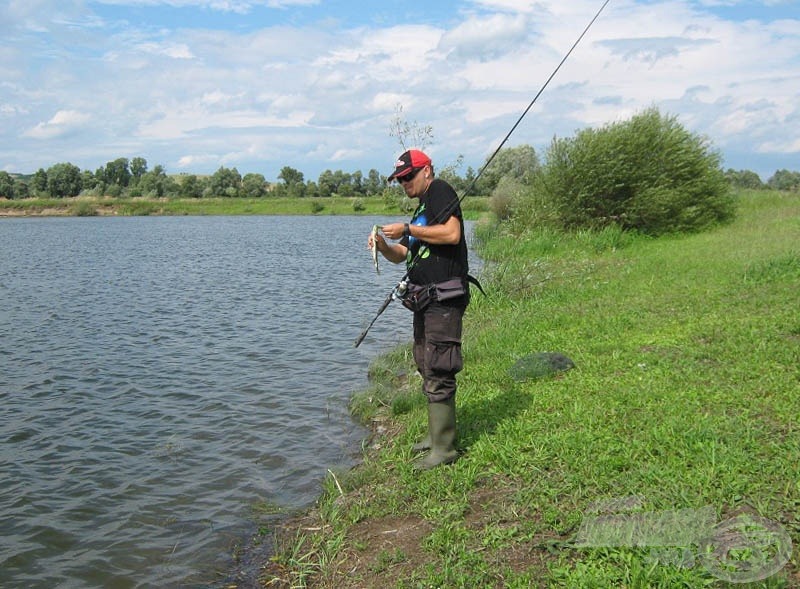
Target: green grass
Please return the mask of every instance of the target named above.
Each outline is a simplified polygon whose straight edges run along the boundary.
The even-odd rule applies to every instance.
[[[262,198],[258,199],[234,198],[172,199],[75,197],[62,199],[38,198],[18,200],[0,200],[0,215],[65,215],[74,216],[90,214],[133,216],[162,215],[383,215],[408,216],[394,204],[390,205],[381,197],[358,198],[333,197],[327,198]],[[475,219],[488,208],[487,198],[470,196],[464,200],[464,213],[466,218]]]
[[[413,471],[409,447],[423,433],[425,405],[410,398],[420,389],[406,346],[375,364],[373,387],[352,401],[360,418],[382,426],[361,466],[329,483],[315,510],[307,515],[320,530],[293,535],[297,563],[281,544],[270,578],[283,580],[323,587],[726,587],[697,562],[643,547],[575,548],[572,543],[588,508],[599,501],[636,495],[643,498],[646,512],[713,506],[719,522],[740,513],[757,514],[781,524],[796,545],[790,562],[776,574],[750,587],[797,587],[800,534],[800,296],[800,195],[774,192],[740,192],[738,220],[727,226],[698,235],[645,238],[610,230],[569,234],[533,230],[517,238],[485,225],[480,231],[489,297],[475,296],[465,319],[465,371],[460,375],[457,401],[461,458],[455,465],[420,474]],[[518,358],[537,351],[562,351],[577,367],[556,377],[518,382],[507,371]]]

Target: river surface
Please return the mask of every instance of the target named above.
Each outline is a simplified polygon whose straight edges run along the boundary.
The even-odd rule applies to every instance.
[[[366,386],[367,365],[377,354],[410,337],[410,313],[393,302],[358,349],[352,343],[404,271],[384,261],[376,276],[365,240],[375,217],[300,217],[131,217],[0,219],[0,581],[1,588],[112,588],[201,586],[231,564],[232,548],[252,531],[254,509],[264,502],[290,508],[306,506],[317,497],[327,470],[353,466],[364,431],[352,422],[346,409],[350,394]]]

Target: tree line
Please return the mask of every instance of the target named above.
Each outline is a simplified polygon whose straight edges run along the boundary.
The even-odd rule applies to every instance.
[[[383,195],[387,188],[386,177],[373,168],[365,175],[361,170],[352,172],[325,170],[316,180],[306,181],[303,172],[285,165],[278,175],[278,182],[268,182],[261,173],[247,173],[243,175],[235,168],[221,167],[211,175],[180,174],[168,175],[163,165],[156,165],[151,170],[145,157],[116,158],[94,171],[81,169],[72,163],[57,163],[47,169],[41,168],[31,175],[11,174],[0,170],[0,196],[9,199],[42,198],[64,198],[82,195],[91,196],[166,198],[187,198],[238,197],[251,198],[274,197],[365,197]],[[464,178],[458,176],[451,165],[441,173],[458,189],[464,187],[476,176],[471,167]],[[483,189],[490,192],[493,187],[484,183]]]
[[[43,197],[62,198],[82,195],[119,197],[182,198],[242,197],[247,198],[280,197],[312,198],[337,196],[346,197],[364,197],[384,195],[388,189],[385,177],[373,168],[365,175],[360,171],[351,172],[324,170],[315,181],[306,181],[303,172],[285,165],[278,175],[278,182],[270,183],[259,173],[247,173],[243,176],[236,168],[221,167],[211,175],[203,176],[191,174],[169,175],[161,164],[150,169],[144,157],[114,159],[94,171],[81,169],[70,163],[58,163],[27,176],[0,171],[0,198],[19,199]],[[473,194],[491,196],[504,177],[517,180],[529,178],[539,170],[538,156],[531,145],[503,149],[475,182],[476,171],[470,166],[462,177],[457,172],[462,159],[437,171],[438,176],[446,180],[460,193],[470,187]],[[754,171],[728,169],[723,175],[731,186],[753,189],[800,190],[800,171],[777,170],[765,183]]]

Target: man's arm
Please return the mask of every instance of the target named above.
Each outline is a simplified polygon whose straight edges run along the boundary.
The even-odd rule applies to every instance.
[[[454,245],[458,244],[461,238],[461,225],[457,216],[453,215],[444,223],[427,226],[422,226],[410,225],[409,229],[411,236],[432,245]],[[400,239],[403,235],[405,224],[401,223],[393,223],[382,227],[381,229],[384,235],[391,239]]]
[[[379,236],[377,244],[378,249],[384,257],[389,261],[396,264],[405,261],[407,256],[407,248],[400,243],[390,244],[381,238]]]

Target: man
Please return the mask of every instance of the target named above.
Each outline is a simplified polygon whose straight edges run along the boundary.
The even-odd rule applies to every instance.
[[[469,301],[467,250],[462,212],[457,194],[449,184],[435,177],[431,159],[421,151],[413,149],[402,153],[387,181],[397,180],[411,199],[420,199],[410,223],[394,223],[381,226],[382,235],[376,235],[377,248],[386,259],[394,263],[407,263],[409,286],[402,303],[413,311],[413,357],[423,380],[423,391],[428,399],[428,436],[412,448],[415,453],[430,452],[415,463],[417,468],[426,469],[453,462],[459,457],[455,448],[456,426],[455,402],[456,375],[463,367],[461,344],[463,315]],[[391,244],[383,236],[399,242]],[[371,236],[368,245],[372,247]]]

